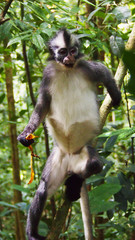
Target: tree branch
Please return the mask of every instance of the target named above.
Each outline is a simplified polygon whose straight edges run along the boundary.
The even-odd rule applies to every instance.
[[[9,18],[5,19],[4,18],[7,13],[10,6],[13,1],[14,0],[11,0],[7,1],[7,2],[3,10],[0,15],[0,25],[9,20]]]
[[[66,198],[63,204],[59,209],[57,213],[56,217],[52,223],[52,227],[47,237],[47,240],[55,240],[53,239],[58,240],[59,238],[59,236],[61,232],[61,230],[63,227],[65,223],[66,217],[68,213],[69,209],[71,205],[71,202],[67,199]]]
[[[25,67],[27,78],[28,81],[30,94],[33,106],[35,106],[36,103],[33,91],[31,78],[29,66],[26,52],[26,46],[25,42],[22,42],[23,51],[23,55],[24,59]]]
[[[110,111],[112,106],[111,99],[108,93],[106,97],[103,102],[103,103],[100,108],[100,128],[102,129],[105,123],[107,117]],[[125,76],[127,72],[127,69],[122,60],[123,59],[121,59],[118,66],[115,76],[116,77],[114,77],[119,88],[121,88],[122,83]],[[125,47],[126,52],[127,51],[130,51],[134,49],[135,49],[135,23],[133,27],[133,28],[127,43]]]

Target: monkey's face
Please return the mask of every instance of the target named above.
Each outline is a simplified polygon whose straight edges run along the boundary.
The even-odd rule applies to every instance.
[[[59,63],[69,68],[73,67],[76,61],[81,55],[79,52],[79,42],[77,38],[73,35],[69,33],[66,29],[62,29],[64,30],[60,30],[56,35],[50,42],[49,45],[49,49],[51,54],[51,58],[49,59],[55,60]]]
[[[62,48],[58,49],[58,50],[55,57],[56,61],[61,63],[67,67],[73,67],[76,61],[78,54],[78,48],[75,46],[68,48]]]

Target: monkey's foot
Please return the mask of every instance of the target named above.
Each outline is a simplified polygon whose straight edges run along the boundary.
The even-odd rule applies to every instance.
[[[79,199],[80,198],[80,194],[83,181],[85,180],[79,176],[80,175],[74,174],[72,175],[67,179],[65,183],[66,187],[66,189],[65,193],[67,198],[71,201],[75,201]]]
[[[35,235],[37,236],[32,237],[34,236],[28,236],[28,240],[45,240],[47,238],[42,236],[41,236],[37,234]]]

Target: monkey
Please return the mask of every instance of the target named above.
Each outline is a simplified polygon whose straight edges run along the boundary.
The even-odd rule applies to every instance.
[[[84,180],[94,174],[100,173],[102,169],[103,165],[96,150],[92,145],[93,139],[100,133],[100,123],[99,108],[97,98],[97,93],[96,89],[97,83],[102,82],[106,88],[111,97],[113,106],[119,106],[121,99],[121,94],[111,73],[106,66],[99,62],[89,61],[85,60],[81,51],[81,47],[80,42],[76,36],[70,33],[67,29],[64,28],[59,30],[49,42],[48,47],[50,55],[48,64],[45,68],[43,74],[43,78],[39,89],[39,93],[36,105],[28,123],[23,132],[18,136],[18,140],[25,146],[27,147],[33,143],[33,139],[29,140],[25,138],[35,131],[39,125],[45,118],[49,134],[54,138],[54,147],[46,163],[42,173],[41,179],[28,213],[26,232],[27,232],[28,240],[43,240],[45,237],[38,235],[38,226],[45,203],[47,198],[53,195],[60,185],[65,182],[66,189],[65,192],[66,197],[71,201],[75,201],[80,198],[80,192]]]

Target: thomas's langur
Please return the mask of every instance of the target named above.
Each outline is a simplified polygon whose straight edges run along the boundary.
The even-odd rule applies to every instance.
[[[72,201],[77,200],[80,196],[81,187],[84,180],[93,174],[99,173],[102,169],[102,165],[96,152],[91,144],[93,139],[99,132],[100,123],[99,116],[99,109],[97,101],[96,86],[98,82],[102,82],[107,89],[112,99],[113,106],[119,105],[121,98],[120,92],[109,70],[103,64],[96,62],[83,60],[80,51],[80,44],[77,38],[73,35],[69,33],[66,29],[62,29],[50,40],[49,45],[50,56],[48,64],[44,71],[43,78],[39,91],[39,94],[36,105],[28,124],[22,133],[18,136],[18,140],[25,146],[29,146],[34,140],[27,140],[26,137],[35,131],[39,125],[44,119],[46,116],[46,121],[50,135],[53,137],[55,143],[52,152],[45,165],[38,188],[29,210],[27,222],[27,234],[29,240],[41,240],[46,239],[38,234],[38,226],[40,219],[47,197],[53,194],[62,183],[66,180],[66,196]]]

